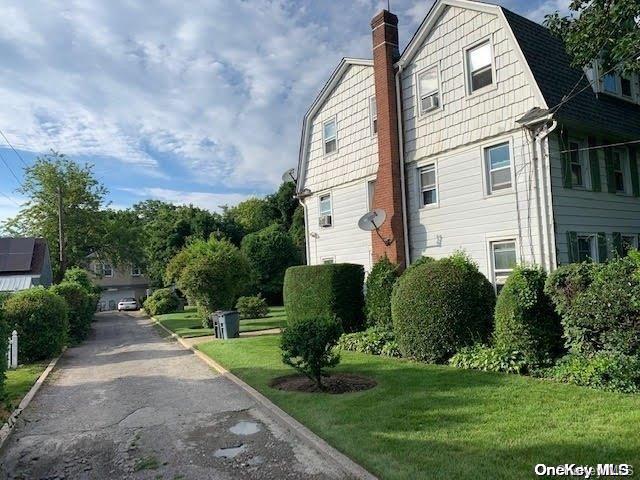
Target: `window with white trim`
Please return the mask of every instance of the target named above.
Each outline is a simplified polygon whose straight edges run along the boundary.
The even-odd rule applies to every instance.
[[[425,206],[437,204],[438,200],[437,187],[437,173],[435,164],[429,164],[419,169],[420,184],[421,206]]]
[[[142,275],[142,271],[141,267],[137,265],[133,265],[131,268],[131,275],[134,276],[140,276]]]
[[[587,188],[588,176],[587,172],[588,168],[587,160],[585,152],[581,151],[582,144],[577,141],[569,141],[570,169],[571,167],[571,185],[574,187],[582,187]]]
[[[367,195],[368,207],[368,211],[372,211],[374,208],[374,200],[375,192],[376,180],[369,180],[367,183]]]
[[[319,197],[319,225],[324,228],[332,226],[332,202],[330,194],[324,194]]]
[[[628,159],[626,150],[622,149],[615,149],[612,151],[613,171],[613,176],[616,193],[629,193],[629,188],[627,176],[627,169]]]
[[[590,234],[583,234],[577,236],[577,246],[578,262],[597,262],[598,258],[596,244],[596,235]]]
[[[499,191],[511,188],[512,182],[510,148],[509,142],[505,142],[494,146],[484,148],[488,191],[489,194]]]
[[[515,240],[503,240],[491,242],[491,251],[494,282],[498,291],[498,293],[517,264],[516,244]]]
[[[621,235],[622,245],[622,252],[623,256],[627,256],[630,251],[637,248],[638,244],[637,241],[637,237],[634,235]]]
[[[438,73],[437,65],[418,73],[417,76],[419,111],[421,115],[438,108],[440,104]]]
[[[328,154],[333,153],[337,151],[337,133],[336,120],[332,119],[325,122],[324,121],[323,128],[324,154]]]
[[[466,50],[466,62],[468,79],[468,92],[472,93],[493,84],[493,64],[491,43],[488,40],[481,44],[470,48]]]
[[[370,110],[370,119],[372,136],[376,135],[378,131],[377,107],[377,106],[375,97],[371,97],[369,106]]]
[[[113,275],[113,270],[111,265],[107,263],[102,263],[102,275],[105,277],[112,277]]]

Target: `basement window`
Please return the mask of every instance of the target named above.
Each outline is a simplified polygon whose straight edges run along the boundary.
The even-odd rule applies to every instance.
[[[337,133],[336,120],[332,119],[323,124],[324,153],[327,154],[333,153],[337,151]]]
[[[438,72],[437,67],[434,66],[423,71],[417,74],[418,96],[420,116],[439,107],[440,103],[439,89]]]
[[[466,51],[466,63],[468,75],[468,89],[469,93],[473,93],[492,84],[493,82],[493,72],[492,49],[491,45],[489,41],[485,41],[484,43],[470,48]]]

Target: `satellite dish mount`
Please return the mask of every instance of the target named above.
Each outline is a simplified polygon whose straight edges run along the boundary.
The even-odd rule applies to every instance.
[[[282,177],[281,177],[283,182],[291,182],[295,183],[297,182],[296,173],[296,168],[292,168],[283,173]]]
[[[367,213],[360,218],[358,222],[358,225],[361,230],[368,231],[375,231],[378,236],[383,242],[386,246],[390,246],[394,241],[394,239],[385,239],[380,232],[380,228],[384,223],[386,219],[386,212],[382,209],[376,209],[372,211]]]

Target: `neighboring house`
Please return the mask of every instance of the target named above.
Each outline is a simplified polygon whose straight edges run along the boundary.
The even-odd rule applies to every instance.
[[[502,284],[516,263],[538,264],[551,271],[559,264],[590,258],[598,262],[637,246],[640,229],[640,182],[638,174],[638,152],[640,136],[640,86],[637,75],[627,79],[615,74],[603,75],[597,64],[584,71],[573,68],[561,42],[542,26],[498,6],[467,0],[437,0],[401,56],[398,50],[397,17],[385,10],[372,19],[373,60],[343,59],[304,117],[296,193],[305,209],[308,263],[350,262],[363,264],[367,270],[383,255],[404,266],[422,256],[440,258],[464,249],[496,286]],[[380,236],[358,229],[358,218],[375,207],[384,209],[388,218],[380,229]]]
[[[41,285],[48,288],[52,283],[53,278],[48,244],[44,238],[0,238],[0,292],[13,292],[27,289]]]
[[[118,302],[124,298],[135,298],[139,300],[147,295],[147,290],[149,286],[148,278],[144,274],[141,267],[137,265],[116,267],[109,262],[99,259],[97,255],[93,254],[88,257],[89,263],[89,270],[93,275],[93,279],[94,283],[103,289],[98,304],[98,309],[102,311],[109,310],[116,310]]]

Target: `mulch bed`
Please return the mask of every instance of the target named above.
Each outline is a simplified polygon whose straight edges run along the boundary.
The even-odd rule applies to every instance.
[[[321,391],[314,382],[305,376],[295,374],[276,378],[269,383],[269,386],[278,390],[311,393],[324,392],[322,393],[339,394],[367,390],[373,388],[377,385],[376,381],[370,378],[346,373],[337,373],[323,379],[323,388]]]

